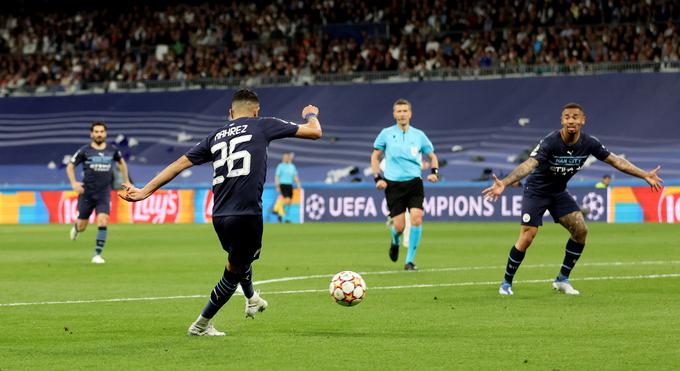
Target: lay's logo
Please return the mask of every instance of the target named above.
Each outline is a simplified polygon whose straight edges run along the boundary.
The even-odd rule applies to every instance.
[[[153,194],[146,199],[132,204],[132,221],[135,223],[176,223],[180,213],[179,201],[180,197],[179,191],[173,190],[159,191]]]

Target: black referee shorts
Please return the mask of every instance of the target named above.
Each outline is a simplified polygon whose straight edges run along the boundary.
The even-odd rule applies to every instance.
[[[280,189],[281,193],[284,198],[292,198],[293,194],[293,188],[292,184],[280,184]]]
[[[387,188],[385,190],[386,201],[390,212],[390,217],[394,217],[405,212],[407,209],[416,208],[423,209],[424,193],[423,183],[421,178],[414,178],[407,181],[394,181],[386,180],[387,184]]]

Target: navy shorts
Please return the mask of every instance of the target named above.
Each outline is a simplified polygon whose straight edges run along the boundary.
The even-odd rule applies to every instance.
[[[96,214],[110,214],[110,189],[105,191],[91,193],[87,191],[79,195],[77,204],[79,214],[78,219],[87,220],[92,213],[93,210],[96,210]]]
[[[542,217],[547,209],[553,218],[554,222],[558,223],[560,218],[575,211],[580,211],[580,208],[574,199],[566,190],[559,193],[545,196],[531,195],[524,193],[522,204],[522,225],[538,227],[542,225]]]
[[[405,212],[407,209],[416,208],[423,209],[424,193],[423,183],[421,178],[414,178],[407,181],[394,181],[386,180],[387,184],[387,188],[385,190],[385,194],[388,208],[390,212],[390,216],[394,217]]]
[[[263,220],[262,215],[238,215],[236,216],[217,216],[213,217],[213,226],[221,243],[222,247],[229,255],[228,260],[234,265],[242,266],[249,265],[255,260],[259,258],[262,243],[263,225]]]
[[[287,198],[292,198],[293,194],[293,188],[292,184],[280,184],[280,189],[282,197]]]

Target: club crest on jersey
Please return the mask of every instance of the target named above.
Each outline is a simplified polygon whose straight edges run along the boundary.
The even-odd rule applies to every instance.
[[[419,151],[418,147],[412,146],[410,149],[410,151],[412,156],[416,156],[417,155]]]

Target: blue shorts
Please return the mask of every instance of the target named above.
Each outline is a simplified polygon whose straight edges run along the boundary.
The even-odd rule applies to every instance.
[[[560,218],[575,211],[580,211],[580,208],[574,199],[566,190],[559,193],[545,196],[531,195],[524,193],[522,204],[522,225],[538,227],[542,225],[542,217],[547,209],[553,218],[554,222],[558,223]]]
[[[79,195],[77,204],[79,214],[78,219],[87,220],[94,209],[97,215],[101,213],[106,214],[110,214],[110,189],[105,191],[91,193],[87,191]]]
[[[238,215],[236,216],[217,216],[213,217],[213,226],[221,243],[223,249],[229,254],[228,259],[233,265],[242,266],[249,265],[255,260],[259,258],[262,243],[263,225],[263,220],[262,215]]]

